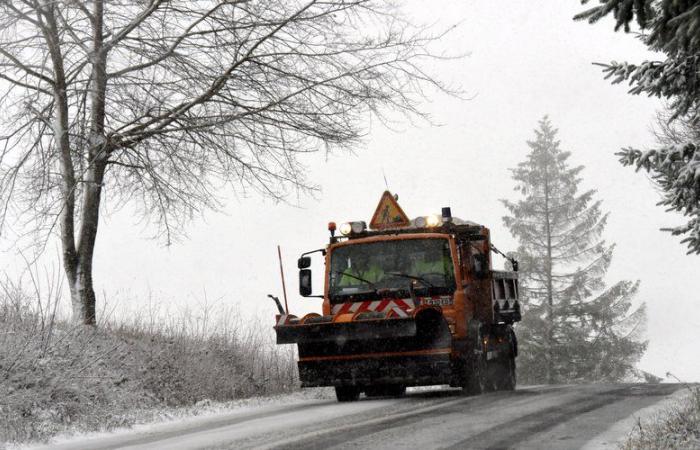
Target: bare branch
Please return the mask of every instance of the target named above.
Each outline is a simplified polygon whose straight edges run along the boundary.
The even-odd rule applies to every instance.
[[[81,2],[74,0],[0,0],[0,82],[10,87],[0,96],[0,119],[5,140],[0,151],[0,223],[11,214],[21,230],[28,223],[45,236],[57,229],[62,239],[64,263],[77,315],[86,323],[94,323],[94,297],[91,262],[104,192],[110,192],[108,208],[131,206],[168,244],[183,234],[188,221],[205,210],[221,208],[218,193],[227,188],[246,195],[252,190],[282,202],[292,193],[309,193],[318,188],[305,175],[302,155],[318,151],[348,150],[362,141],[368,113],[388,124],[395,112],[406,118],[428,118],[417,107],[430,89],[455,94],[431,76],[423,62],[443,59],[429,50],[440,35],[408,23],[389,0],[202,0],[126,0]]]

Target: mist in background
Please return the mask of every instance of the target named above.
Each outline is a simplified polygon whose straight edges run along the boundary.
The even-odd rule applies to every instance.
[[[659,196],[647,178],[619,164],[614,153],[628,144],[642,149],[654,143],[650,127],[660,103],[656,99],[628,96],[626,86],[611,86],[592,63],[653,58],[633,36],[613,32],[609,20],[594,26],[573,22],[572,17],[582,9],[579,2],[515,2],[440,1],[437,9],[434,2],[407,1],[405,11],[415,22],[436,23],[436,28],[458,24],[439,44],[449,54],[470,54],[429,68],[445,82],[462,85],[467,101],[435,93],[421,108],[431,114],[433,124],[396,117],[390,128],[368,117],[366,142],[353,153],[315,154],[305,159],[309,179],[321,188],[314,196],[289,197],[287,204],[276,203],[253,192],[222,192],[226,201],[222,213],[208,212],[188,226],[188,239],[165,248],[161,241],[149,239],[154,230],[140,223],[129,209],[102,215],[95,260],[95,289],[98,296],[98,315],[123,309],[139,310],[154,301],[174,310],[185,308],[196,310],[203,301],[235,305],[246,318],[269,324],[271,335],[276,309],[266,294],[282,295],[276,245],[282,246],[290,309],[297,315],[320,310],[321,299],[302,299],[297,292],[296,258],[303,252],[326,246],[328,221],[369,220],[384,189],[399,194],[399,203],[410,217],[440,212],[442,206],[451,206],[453,215],[489,226],[494,244],[503,251],[514,250],[517,245],[501,222],[505,211],[499,199],[515,197],[509,171],[529,152],[524,142],[531,137],[539,119],[548,114],[561,140],[561,148],[572,152],[570,164],[583,166],[581,189],[597,189],[603,211],[611,212],[604,238],[617,246],[607,278],[609,285],[619,280],[642,280],[635,302],[647,303],[649,347],[638,367],[662,377],[668,370],[684,381],[700,381],[700,368],[695,341],[700,335],[700,319],[696,318],[700,300],[696,282],[700,269],[698,256],[685,256],[686,246],[658,228],[677,225],[681,220],[655,206]],[[15,252],[0,253],[0,269],[10,273],[21,271],[24,262]],[[50,242],[40,264],[57,266],[58,246]],[[322,282],[320,258],[315,257],[315,292],[321,294]],[[502,268],[503,260],[494,255],[495,267]]]

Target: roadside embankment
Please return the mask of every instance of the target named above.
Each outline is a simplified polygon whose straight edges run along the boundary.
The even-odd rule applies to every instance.
[[[43,441],[58,434],[103,431],[159,419],[166,410],[188,409],[194,414],[198,406],[261,395],[272,395],[298,389],[292,347],[277,347],[259,326],[241,326],[234,320],[224,320],[214,311],[209,311],[210,317],[219,317],[216,321],[202,317],[173,317],[166,323],[131,319],[128,323],[105,322],[96,327],[86,327],[58,319],[55,306],[43,305],[8,282],[0,292],[0,448],[9,443]]]
[[[643,421],[639,420],[633,431],[620,447],[624,450],[681,449],[700,449],[700,388],[696,386],[688,386],[690,394],[686,396],[677,404],[656,415],[650,420]]]

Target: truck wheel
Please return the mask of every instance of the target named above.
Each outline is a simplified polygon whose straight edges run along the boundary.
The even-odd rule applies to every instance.
[[[515,359],[511,354],[508,357],[494,361],[489,364],[489,376],[491,379],[496,390],[514,390],[516,383]]]
[[[508,390],[510,391],[515,390],[516,384],[516,368],[515,357],[511,354],[503,364],[504,366],[503,377],[501,380],[501,385],[498,387],[503,390]]]
[[[496,362],[487,362],[486,365],[487,368],[484,383],[484,392],[492,392],[496,391],[500,389],[501,365]]]
[[[385,391],[387,396],[396,397],[402,397],[405,395],[406,391],[406,386],[404,385],[389,385],[391,386],[387,386],[386,391]]]
[[[369,386],[364,388],[364,392],[367,397],[379,397],[385,395],[381,386]]]
[[[338,402],[345,402],[358,401],[360,394],[360,388],[352,386],[336,386],[335,391]]]
[[[368,397],[401,397],[405,395],[406,389],[406,385],[381,385],[379,386],[371,386],[364,389],[365,395]]]
[[[475,355],[475,356],[471,364],[465,364],[465,371],[464,378],[463,393],[467,395],[478,395],[486,391],[486,370],[487,368],[485,359],[483,355]]]

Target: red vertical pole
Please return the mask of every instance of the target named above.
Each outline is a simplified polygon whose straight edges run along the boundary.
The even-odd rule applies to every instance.
[[[285,280],[284,276],[282,260],[281,253],[281,249],[279,245],[278,246],[278,253],[280,268],[281,277],[282,283],[285,306],[286,313],[289,314],[289,310],[287,301],[287,297]]]

